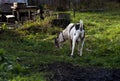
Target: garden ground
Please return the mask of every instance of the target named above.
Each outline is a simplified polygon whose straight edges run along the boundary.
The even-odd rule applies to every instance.
[[[46,81],[46,79],[51,81],[94,81],[111,81],[109,80],[119,81],[120,79],[120,10],[115,11],[93,12],[77,12],[76,14],[76,18],[72,18],[72,12],[70,11],[66,12],[71,14],[71,22],[79,22],[80,18],[84,21],[86,32],[86,39],[83,52],[83,56],[81,57],[80,58],[78,54],[77,56],[77,50],[75,50],[74,58],[70,57],[69,43],[67,42],[64,44],[63,49],[56,49],[54,46],[54,37],[56,37],[55,31],[56,32],[57,32],[63,29],[56,27],[51,27],[50,20],[51,19],[47,18],[43,21],[44,20],[39,20],[35,22],[27,22],[21,27],[15,30],[9,30],[5,29],[1,30],[0,35],[0,56],[6,60],[0,60],[2,64],[1,63],[0,70],[0,80],[19,81]],[[3,66],[8,68],[3,68]],[[43,28],[43,30],[40,29]]]

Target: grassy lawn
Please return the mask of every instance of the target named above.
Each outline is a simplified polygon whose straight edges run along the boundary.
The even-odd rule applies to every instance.
[[[66,41],[62,49],[59,49],[55,48],[54,44],[54,40],[53,40],[56,35],[52,35],[49,33],[35,33],[23,34],[27,31],[11,30],[5,30],[4,32],[0,33],[0,48],[2,51],[0,54],[3,53],[6,58],[14,63],[12,64],[15,64],[16,70],[14,71],[3,74],[4,73],[0,72],[0,76],[4,77],[0,79],[0,80],[7,79],[10,81],[46,81],[44,75],[46,74],[43,72],[37,71],[41,69],[40,65],[45,65],[56,62],[65,62],[79,65],[85,67],[92,66],[96,67],[111,68],[119,68],[120,70],[120,10],[115,10],[117,11],[96,12],[76,12],[76,16],[74,19],[72,16],[72,12],[70,11],[67,13],[71,13],[71,17],[72,22],[79,22],[80,18],[84,21],[86,32],[86,38],[83,52],[83,56],[81,58],[77,53],[77,49],[74,54],[75,57],[73,58],[70,57],[70,54],[69,43],[67,42]],[[24,71],[24,67],[32,68],[32,70]],[[53,28],[56,30],[62,30],[59,28]]]

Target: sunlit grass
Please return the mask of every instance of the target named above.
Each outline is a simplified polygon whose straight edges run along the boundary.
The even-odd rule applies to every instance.
[[[30,77],[29,75],[25,76],[18,76],[8,81],[46,81],[45,77],[42,75],[46,75],[43,73],[35,73],[36,74],[32,74]]]
[[[81,58],[77,53],[77,49],[75,49],[74,58],[72,58],[70,57],[70,53],[69,42],[65,42],[63,48],[61,49],[57,49],[54,45],[54,37],[55,39],[56,35],[52,35],[51,31],[52,32],[61,31],[62,29],[55,27],[54,27],[52,31],[52,28],[48,28],[46,33],[40,32],[39,31],[35,32],[30,32],[31,30],[29,31],[25,29],[26,30],[20,28],[20,29],[14,31],[8,30],[0,34],[0,48],[4,49],[6,51],[5,54],[9,59],[16,62],[19,57],[20,64],[24,66],[30,67],[31,66],[39,68],[42,68],[38,66],[42,64],[45,65],[56,62],[66,62],[80,65],[85,67],[90,66],[100,67],[109,68],[120,68],[120,21],[120,11],[116,11],[112,12],[113,11],[99,12],[76,12],[76,16],[74,19],[72,15],[73,15],[71,11],[67,12],[71,14],[71,22],[79,22],[80,18],[81,19],[84,21],[86,32],[86,38],[84,47],[83,51],[83,55]],[[26,75],[21,74],[21,75],[14,73],[12,77],[14,76],[14,78],[11,78],[10,81],[46,81],[43,75],[45,74],[37,73],[33,74],[29,73],[30,74]],[[29,29],[29,26],[34,27],[34,25],[37,26],[41,27],[41,24],[43,27],[43,23],[45,24],[45,21],[49,22],[49,21],[45,20],[44,22],[42,21],[39,22],[39,21],[32,23],[26,22],[23,27],[28,27]],[[47,24],[46,27],[50,26],[50,24]]]

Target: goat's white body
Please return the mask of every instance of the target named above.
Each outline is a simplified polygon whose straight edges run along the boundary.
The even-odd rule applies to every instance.
[[[81,31],[80,28],[77,30],[75,29],[74,23],[70,23],[63,31],[62,33],[63,33],[64,36],[64,39],[66,39],[66,40],[71,40],[71,43],[72,43],[72,52],[71,52],[71,56],[73,56],[73,53],[74,53],[75,43],[78,42],[78,51],[79,51],[80,56],[82,56],[82,49],[83,49],[83,45],[84,45],[84,36],[85,36],[85,30],[82,29]],[[80,23],[79,23],[81,27],[83,27],[83,21],[80,21]],[[81,44],[81,48],[79,48],[79,42],[81,41],[82,44]],[[83,38],[83,40],[81,38]],[[74,27],[73,26],[74,26]],[[72,27],[73,27],[73,28]]]
[[[66,40],[70,38],[70,36],[69,31],[74,24],[75,23],[70,23],[63,31],[64,36]]]
[[[82,55],[82,51],[84,43],[84,38],[82,41],[80,37],[81,35],[82,39],[84,37],[84,33],[85,31],[84,30],[80,31],[81,30],[75,30],[75,26],[72,30],[71,28],[70,37],[71,41],[72,39],[72,49],[71,56],[73,56],[74,49],[75,47],[75,43],[78,42],[78,50],[81,57]],[[79,44],[80,40],[82,44],[81,45],[81,49],[79,48]]]

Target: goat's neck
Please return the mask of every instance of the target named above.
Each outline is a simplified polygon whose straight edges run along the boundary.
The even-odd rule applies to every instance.
[[[67,40],[68,38],[68,31],[64,30],[63,29],[63,34],[65,39]]]

